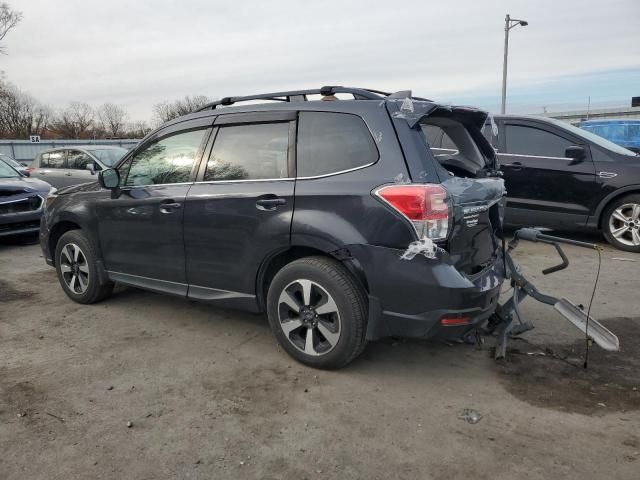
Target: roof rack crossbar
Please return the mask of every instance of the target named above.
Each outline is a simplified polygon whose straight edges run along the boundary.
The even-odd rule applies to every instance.
[[[346,93],[354,95],[354,99],[379,100],[391,94],[378,90],[359,88],[355,88],[339,86],[325,86],[318,89],[313,89],[289,91],[278,92],[235,97],[225,97],[221,99],[207,104],[195,111],[198,112],[210,109],[215,109],[218,105],[226,106],[241,102],[256,100],[262,100],[285,101],[285,102],[296,101],[308,95],[319,94],[325,96],[340,93]]]

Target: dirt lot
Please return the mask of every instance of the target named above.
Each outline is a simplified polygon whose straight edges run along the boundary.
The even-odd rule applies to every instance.
[[[264,318],[131,289],[121,289],[106,302],[91,307],[74,304],[62,293],[53,270],[44,264],[38,247],[0,242],[0,479],[134,478],[139,479],[179,478],[200,479],[222,478],[515,479],[638,479],[640,470],[640,322],[638,297],[640,256],[606,249],[593,314],[619,335],[623,351],[613,355],[593,348],[589,370],[582,369],[584,342],[578,331],[547,307],[528,300],[521,310],[538,328],[510,346],[515,350],[506,362],[496,363],[490,358],[491,338],[478,350],[475,346],[389,340],[370,344],[361,358],[343,371],[325,372],[302,367],[279,350]],[[573,266],[544,280],[545,289],[588,305],[597,259],[595,252],[568,247]],[[541,280],[540,270],[556,261],[549,247],[523,244],[519,258],[526,272]],[[464,409],[475,409],[483,418],[471,425],[459,417]]]

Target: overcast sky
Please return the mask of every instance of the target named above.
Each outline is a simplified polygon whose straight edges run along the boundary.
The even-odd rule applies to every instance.
[[[412,89],[416,95],[498,109],[501,84],[504,14],[529,20],[529,27],[512,29],[510,39],[509,89],[512,111],[535,111],[585,107],[589,95],[593,105],[629,105],[631,95],[640,95],[640,0],[479,0],[359,1],[162,0],[133,2],[121,0],[6,0],[25,15],[21,24],[4,39],[8,55],[0,56],[0,67],[6,78],[45,103],[58,108],[75,99],[97,105],[108,101],[124,105],[134,119],[149,119],[153,103],[190,94],[204,94],[214,98],[260,92],[335,84],[390,90]]]

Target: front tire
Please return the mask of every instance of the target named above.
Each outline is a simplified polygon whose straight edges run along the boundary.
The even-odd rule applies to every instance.
[[[60,237],[55,250],[55,264],[59,281],[67,296],[77,303],[88,304],[99,302],[110,295],[114,286],[113,282],[100,282],[96,264],[97,256],[93,247],[81,230],[73,230],[67,232]]]
[[[276,274],[269,287],[267,298],[267,311],[271,328],[281,346],[295,359],[304,364],[315,368],[332,369],[340,368],[348,364],[362,352],[366,344],[367,305],[365,293],[345,267],[335,260],[324,257],[306,257],[289,263]]]
[[[621,250],[632,252],[640,252],[640,194],[632,194],[620,198],[613,201],[606,209],[603,216],[602,223],[603,234],[608,242],[615,247]]]

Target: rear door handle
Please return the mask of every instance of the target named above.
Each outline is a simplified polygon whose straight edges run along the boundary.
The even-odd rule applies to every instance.
[[[65,173],[66,176],[72,176],[72,173],[70,172]]]
[[[514,163],[501,164],[502,167],[506,167],[511,169],[514,170],[520,170],[523,168],[523,164],[520,162],[512,162]]]
[[[160,207],[160,211],[163,213],[172,213],[176,210],[180,209],[182,205],[181,203],[168,200],[170,201],[165,201],[161,202]]]
[[[286,204],[286,198],[276,197],[274,198],[263,198],[256,201],[256,205],[258,209],[265,210],[275,210],[278,206]]]

